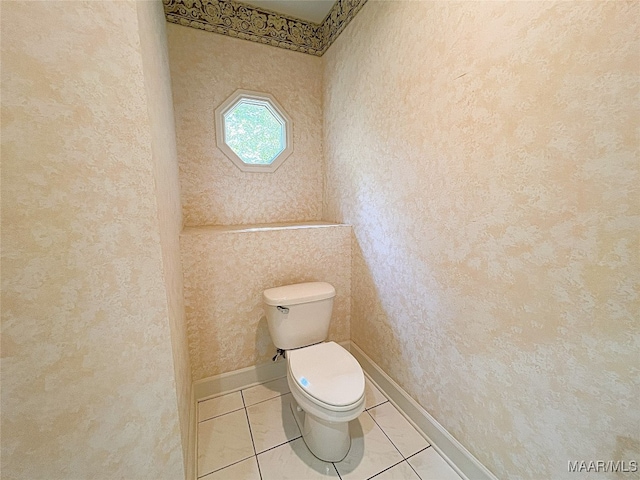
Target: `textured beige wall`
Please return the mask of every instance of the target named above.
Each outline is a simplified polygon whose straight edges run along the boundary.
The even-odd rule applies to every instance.
[[[182,258],[184,270],[185,303],[194,380],[270,361],[275,352],[268,330],[261,293],[268,288],[306,281],[327,281],[337,289],[329,335],[330,340],[341,341],[350,339],[351,227],[347,225],[329,225],[312,228],[296,228],[286,227],[261,231],[226,229],[222,227],[186,228],[181,236]]]
[[[186,321],[184,313],[183,281],[180,255],[179,236],[182,229],[182,216],[173,106],[169,68],[165,17],[162,2],[145,0],[137,3],[141,52],[151,132],[151,144],[158,211],[159,230],[162,253],[164,284],[166,290],[168,314],[172,345],[176,386],[185,472],[189,467],[194,468],[188,461],[189,429],[189,418],[191,398],[191,372],[188,348]]]
[[[322,205],[322,61],[318,58],[168,23],[167,28],[174,103],[183,213],[185,226],[270,224],[320,220]],[[332,282],[338,290],[331,339],[344,340],[349,338],[350,284],[350,226],[316,229],[286,229],[244,232],[212,228],[187,229],[182,236],[181,246],[190,355],[194,380],[269,361],[275,350],[269,336],[263,314],[261,294],[264,289],[297,281],[320,280]],[[293,154],[273,173],[250,173],[241,171],[216,147],[214,110],[239,88],[268,93],[275,97],[293,121]]]
[[[325,56],[324,139],[326,162],[325,219],[352,223],[355,235],[351,338],[500,478],[575,478],[567,470],[567,460],[638,460],[640,423],[638,369],[640,296],[638,291],[640,194],[638,121],[640,117],[638,87],[640,58],[638,2],[378,2],[370,0]]]
[[[322,205],[322,61],[317,57],[267,46],[174,24],[167,24],[181,182],[181,191],[185,225],[223,225],[320,220]],[[242,172],[216,147],[214,110],[239,88],[272,94],[293,120],[293,154],[273,173]]]
[[[163,263],[151,144],[153,136],[144,81],[136,3],[127,2],[2,2],[2,478],[12,479],[182,478],[184,474],[166,290],[163,281]]]

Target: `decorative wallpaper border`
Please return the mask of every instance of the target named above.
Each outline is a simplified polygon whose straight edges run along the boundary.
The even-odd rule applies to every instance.
[[[366,2],[368,0],[337,0],[321,24],[317,24],[231,0],[163,0],[166,19],[170,22],[174,23],[269,45],[319,56],[326,51]]]

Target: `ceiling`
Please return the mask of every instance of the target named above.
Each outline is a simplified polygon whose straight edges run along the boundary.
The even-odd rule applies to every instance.
[[[334,4],[336,0],[251,0],[247,1],[239,0],[244,3],[285,15],[290,16],[313,23],[320,24],[324,19]]]

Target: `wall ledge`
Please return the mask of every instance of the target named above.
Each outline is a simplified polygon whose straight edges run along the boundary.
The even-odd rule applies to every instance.
[[[309,221],[307,222],[277,223],[263,224],[231,225],[195,226],[190,226],[184,227],[181,233],[183,236],[204,234],[221,233],[247,233],[263,231],[270,231],[296,229],[309,229],[313,228],[342,227],[350,228],[352,225],[318,221]]]

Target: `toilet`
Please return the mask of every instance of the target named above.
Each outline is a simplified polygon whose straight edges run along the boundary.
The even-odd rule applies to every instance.
[[[334,342],[325,342],[328,334],[335,292],[334,286],[325,282],[312,282],[284,286],[265,290],[263,295],[269,332],[276,347],[285,352],[288,384],[293,397],[292,409],[302,433],[303,438],[310,451],[319,459],[330,462],[340,461],[347,455],[351,444],[348,422],[355,419],[364,411],[365,399],[364,391],[365,387],[363,371],[356,359],[346,349]]]

